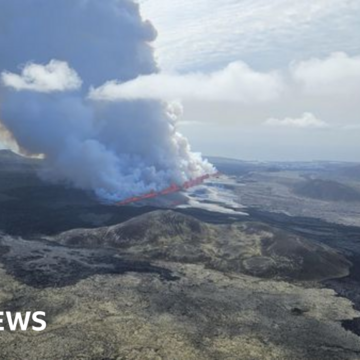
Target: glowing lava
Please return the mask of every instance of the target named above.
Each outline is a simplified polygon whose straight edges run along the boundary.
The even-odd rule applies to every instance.
[[[187,181],[181,185],[173,184],[166,188],[160,191],[156,192],[157,191],[152,191],[148,193],[133,197],[128,198],[119,202],[115,203],[115,205],[122,206],[137,202],[144,200],[155,198],[159,196],[171,194],[189,189],[190,188],[200,185],[206,180],[213,176],[220,176],[219,172],[214,174],[207,174],[191,180]]]

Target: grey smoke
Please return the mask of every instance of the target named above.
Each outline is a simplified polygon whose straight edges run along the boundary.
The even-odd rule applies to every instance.
[[[57,182],[67,182],[76,187],[94,190],[99,196],[109,199],[118,199],[168,186],[172,182],[179,183],[214,170],[212,166],[198,155],[191,152],[188,142],[176,129],[177,110],[163,102],[151,100],[138,100],[114,102],[90,101],[88,94],[90,87],[98,87],[109,81],[125,82],[141,76],[158,72],[151,45],[156,36],[156,32],[150,23],[141,19],[138,6],[131,1],[124,0],[0,0],[0,68],[2,84],[0,90],[2,124],[12,135],[21,149],[29,154],[44,154],[48,166],[43,174],[46,179]]]

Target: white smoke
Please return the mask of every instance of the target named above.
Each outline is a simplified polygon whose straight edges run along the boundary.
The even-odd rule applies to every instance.
[[[284,90],[284,85],[281,76],[276,72],[263,73],[254,71],[245,63],[239,61],[229,64],[225,69],[208,74],[199,73],[181,74],[168,74],[160,73],[141,76],[127,82],[122,82],[110,81],[96,89],[92,89],[90,93],[90,97],[95,100],[102,100],[115,101],[125,99],[152,99],[171,100],[175,99],[188,100],[237,102],[244,103],[253,103],[270,101],[278,98]]]
[[[126,82],[137,77],[158,72],[150,43],[155,39],[156,33],[151,24],[141,19],[137,5],[128,0],[0,0],[0,48],[2,52],[0,59],[0,70],[2,74],[1,99],[1,114],[2,124],[12,135],[21,149],[30,154],[44,154],[47,164],[45,178],[54,181],[65,181],[79,188],[94,190],[99,196],[109,199],[121,199],[132,195],[163,188],[174,182],[179,184],[191,178],[213,171],[213,167],[197,154],[192,153],[188,142],[176,129],[176,116],[179,112],[179,107],[152,100],[122,101],[114,103],[93,101],[88,98],[89,88],[98,87],[109,81]]]
[[[59,91],[76,90],[80,88],[82,84],[82,82],[75,70],[71,69],[67,63],[62,61],[52,60],[46,65],[32,64],[34,63],[27,64],[23,69],[21,75],[8,72],[3,72],[1,77],[4,85],[19,91],[22,90],[29,90],[48,93]]]

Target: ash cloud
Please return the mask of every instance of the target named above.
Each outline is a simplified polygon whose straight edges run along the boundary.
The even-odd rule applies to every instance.
[[[156,36],[156,32],[150,23],[141,19],[138,6],[131,1],[124,0],[0,0],[0,48],[2,52],[0,59],[0,68],[2,84],[0,88],[2,124],[17,142],[18,146],[29,154],[44,154],[48,166],[42,175],[47,179],[56,182],[67,182],[77,187],[95,191],[98,196],[108,199],[118,199],[153,190],[158,190],[174,182],[179,184],[191,178],[213,171],[213,167],[197,154],[192,153],[188,142],[176,129],[177,108],[159,101],[149,100],[126,100],[117,102],[95,101],[88,98],[89,89],[99,87],[109,81],[126,82],[136,78],[158,72],[151,45]]]

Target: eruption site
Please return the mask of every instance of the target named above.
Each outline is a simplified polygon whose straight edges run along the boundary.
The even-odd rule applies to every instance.
[[[156,32],[150,22],[141,20],[138,5],[128,0],[0,0],[0,70],[1,74],[0,97],[1,127],[9,138],[9,133],[21,151],[27,154],[44,156],[46,164],[41,176],[48,181],[66,183],[78,188],[94,191],[102,199],[119,200],[154,191],[159,191],[173,184],[181,185],[192,179],[214,172],[214,168],[198,154],[192,153],[188,141],[176,130],[176,120],[179,114],[179,107],[156,100],[129,100],[109,101],[90,98],[91,89],[99,87],[109,81],[126,82],[140,76],[158,73],[151,43],[156,37]]]

